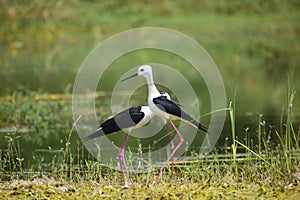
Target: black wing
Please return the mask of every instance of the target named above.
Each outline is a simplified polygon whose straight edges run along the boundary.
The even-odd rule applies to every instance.
[[[92,139],[101,136],[119,131],[122,129],[129,128],[134,126],[140,122],[144,117],[145,113],[141,112],[141,106],[137,106],[139,107],[133,107],[125,110],[117,114],[100,125],[98,129],[92,134],[82,139],[84,141]]]
[[[177,102],[174,101],[169,99],[165,96],[162,96],[159,98],[163,99],[172,101],[172,102],[181,107],[186,107],[182,105]],[[162,93],[161,91],[160,93]]]
[[[185,120],[197,127],[199,129],[207,133],[208,131],[206,127],[201,124],[200,124],[195,120],[188,114],[183,111],[176,103],[171,100],[169,100],[164,97],[158,97],[153,99],[153,103],[160,109],[172,115],[176,116]]]

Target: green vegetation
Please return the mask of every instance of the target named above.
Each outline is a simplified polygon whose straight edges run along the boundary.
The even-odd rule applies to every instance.
[[[30,1],[0,0],[0,96],[0,199],[40,199],[77,198],[82,199],[115,198],[168,199],[213,199],[217,198],[268,199],[300,199],[300,104],[299,55],[300,5],[298,1],[261,0],[232,2],[224,1],[121,1],[116,0],[104,2],[76,0],[46,1]],[[71,97],[72,85],[79,66],[87,54],[100,42],[119,32],[133,28],[146,26],[155,26],[173,29],[189,35],[200,43],[215,61],[223,77],[228,97],[228,117],[224,131],[215,149],[205,158],[198,159],[193,151],[189,152],[196,159],[176,162],[174,178],[170,178],[167,169],[161,182],[156,181],[157,171],[141,174],[130,174],[134,184],[128,188],[122,183],[120,172],[111,169],[96,161],[85,149],[73,128]],[[174,67],[180,72],[189,77],[195,90],[203,91],[205,86],[199,85],[198,77],[193,77],[193,72],[183,60],[165,52],[140,50],[118,58],[109,68],[101,80],[108,84],[100,86],[99,90],[109,91],[121,75],[121,70],[149,62],[163,63]],[[110,99],[101,95],[97,100],[97,107],[100,120],[104,120],[111,114],[109,109]],[[209,106],[201,105],[205,114],[210,111]],[[136,99],[139,104],[145,99]]]
[[[219,146],[207,157],[190,161],[177,161],[175,167],[176,171],[173,178],[169,177],[168,172],[170,168],[166,169],[162,182],[156,182],[157,175],[156,171],[140,174],[130,173],[134,185],[127,188],[122,182],[120,172],[111,169],[98,162],[88,154],[79,139],[72,126],[73,121],[71,117],[65,114],[71,111],[71,106],[68,95],[51,95],[36,93],[23,95],[19,94],[1,99],[0,106],[6,115],[0,121],[2,125],[18,122],[17,130],[6,133],[1,142],[1,146],[7,145],[6,151],[1,152],[0,169],[0,197],[5,199],[12,198],[101,198],[181,198],[206,199],[214,197],[243,198],[249,199],[256,198],[267,198],[284,199],[288,197],[299,198],[300,192],[299,182],[300,168],[299,130],[294,129],[293,122],[289,116],[291,111],[298,108],[293,107],[294,90],[289,93],[289,108],[282,114],[288,118],[284,122],[290,125],[289,132],[272,129],[267,132],[262,116],[259,116],[259,121],[257,126],[261,136],[259,144],[253,144],[253,140],[248,139],[244,141],[237,138],[230,143]],[[50,144],[48,155],[39,154],[33,150],[30,154],[30,148],[20,144],[25,140],[30,140],[34,143],[39,139],[44,137],[33,148],[42,148]],[[37,126],[30,119],[42,119],[50,115],[54,125],[49,124]],[[231,120],[233,139],[235,132],[235,101],[229,109]],[[50,131],[52,140],[47,141],[45,134],[49,133],[48,126],[56,131]],[[275,143],[271,136],[276,133],[280,143]],[[100,108],[105,113],[109,112],[106,106]],[[34,130],[27,130],[21,127],[34,127]],[[61,149],[57,153],[51,152],[52,149]],[[23,107],[23,112],[18,111]],[[63,137],[58,143],[59,137]],[[130,158],[126,160],[130,163]]]

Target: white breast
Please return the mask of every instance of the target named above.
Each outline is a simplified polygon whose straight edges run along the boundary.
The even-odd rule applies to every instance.
[[[138,124],[139,127],[146,125],[151,119],[154,115],[153,113],[148,106],[142,106],[141,109],[141,113],[142,111],[145,115],[144,117]]]

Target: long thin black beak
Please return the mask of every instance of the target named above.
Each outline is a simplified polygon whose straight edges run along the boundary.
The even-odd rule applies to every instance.
[[[122,81],[121,79],[122,82],[129,79],[134,77],[139,75],[138,74],[137,72],[136,74],[134,74],[128,77],[123,79]]]

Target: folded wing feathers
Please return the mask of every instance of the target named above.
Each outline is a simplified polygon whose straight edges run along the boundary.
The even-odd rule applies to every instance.
[[[158,107],[160,109],[170,114],[178,117],[183,119],[187,122],[195,126],[199,129],[207,133],[208,131],[206,127],[201,124],[200,124],[195,120],[188,114],[182,110],[181,109],[176,103],[171,100],[165,99],[167,98],[158,97],[153,99],[154,105],[155,103]]]

